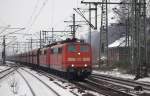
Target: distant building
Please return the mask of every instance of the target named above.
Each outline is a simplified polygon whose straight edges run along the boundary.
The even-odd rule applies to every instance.
[[[109,26],[108,27],[108,36],[109,40],[108,38],[108,44],[112,44],[114,41],[123,36],[124,36],[124,35],[126,31],[125,26],[122,25],[117,23],[113,23]],[[99,51],[100,47],[99,49],[100,45],[99,46],[100,42],[100,32],[98,31],[92,31],[91,34],[91,41],[92,45],[93,57],[93,62],[94,64],[99,63]],[[89,41],[88,38],[88,33],[87,36],[86,40]]]
[[[109,64],[111,64],[119,62],[126,62],[127,61],[129,56],[128,55],[129,50],[128,52],[129,49],[128,44],[126,42],[126,37],[123,37],[115,41],[108,46],[109,50],[108,48],[109,53],[108,51],[109,54],[108,57]]]

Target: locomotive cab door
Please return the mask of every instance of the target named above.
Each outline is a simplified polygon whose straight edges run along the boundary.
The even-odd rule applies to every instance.
[[[37,50],[37,67],[39,67],[39,60],[40,48]]]

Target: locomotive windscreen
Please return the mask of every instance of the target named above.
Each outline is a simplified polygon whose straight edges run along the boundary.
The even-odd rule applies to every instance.
[[[83,52],[88,52],[89,51],[89,47],[86,45],[81,45],[80,47],[80,51]]]
[[[68,51],[71,52],[75,52],[76,50],[76,46],[74,44],[70,44],[68,47]]]
[[[77,52],[77,50],[81,52],[88,52],[89,50],[89,46],[84,44],[85,45],[79,44],[69,44],[68,47],[68,51],[71,52]]]

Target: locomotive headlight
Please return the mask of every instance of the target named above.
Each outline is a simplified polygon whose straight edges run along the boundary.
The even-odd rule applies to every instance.
[[[79,55],[80,55],[80,52],[76,53]]]
[[[74,64],[72,64],[71,67],[74,67]]]
[[[87,67],[87,64],[83,65],[86,67]]]

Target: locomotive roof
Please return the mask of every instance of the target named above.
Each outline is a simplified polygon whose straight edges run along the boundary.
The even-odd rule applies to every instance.
[[[60,44],[71,43],[80,42],[84,43],[84,40],[76,39],[78,38],[72,38],[74,39],[67,38],[66,40],[55,42],[50,44],[44,47],[49,47]]]
[[[18,54],[19,56],[20,54],[31,54],[31,53],[36,53],[38,50],[44,50],[47,49],[48,47],[51,47],[55,45],[58,45],[58,44],[65,44],[65,43],[85,43],[84,40],[78,39],[77,38],[73,38],[73,39],[67,38],[66,40],[63,40],[63,41],[58,41],[58,42],[55,42],[48,45],[44,46],[44,48],[37,48],[37,49],[33,49],[33,50],[27,52],[21,53]],[[17,55],[17,54],[16,55]]]

